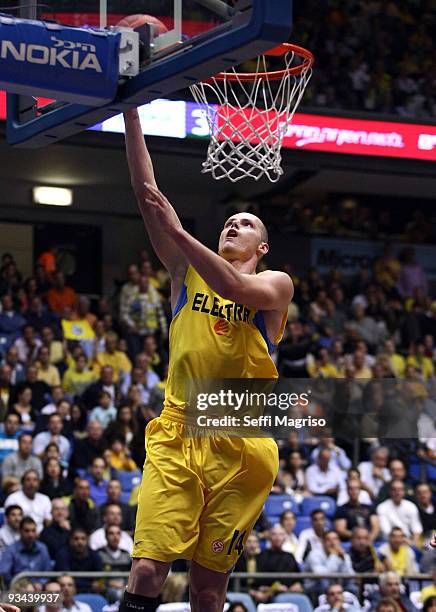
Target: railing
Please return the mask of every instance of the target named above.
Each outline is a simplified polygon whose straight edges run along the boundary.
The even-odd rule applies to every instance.
[[[317,574],[305,572],[298,573],[264,572],[253,573],[243,572],[233,572],[230,577],[232,584],[232,590],[237,592],[241,590],[241,581],[249,579],[257,580],[262,579],[276,580],[281,579],[293,580],[316,579],[317,581],[325,579],[330,580],[354,580],[362,583],[367,580],[378,580],[380,573],[374,573],[351,574],[341,573]],[[53,578],[62,576],[67,574],[74,578],[105,579],[120,578],[128,578],[130,572],[57,572],[53,571],[49,572],[32,572],[26,571],[18,574],[11,580],[10,589],[12,590],[18,581],[24,578]],[[406,575],[402,576],[402,580],[428,581],[432,581],[432,576],[429,574],[421,574]]]

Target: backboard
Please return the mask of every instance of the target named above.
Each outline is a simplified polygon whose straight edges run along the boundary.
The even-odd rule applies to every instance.
[[[108,104],[101,105],[96,99],[95,106],[76,102],[73,95],[53,102],[36,105],[28,95],[8,94],[8,113],[7,134],[9,143],[29,147],[39,147],[72,135],[130,108],[186,89],[189,85],[258,55],[289,38],[292,24],[292,2],[288,0],[128,0],[43,0],[37,5],[34,0],[20,0],[22,5],[19,15],[24,18],[41,20],[45,25],[54,22],[64,25],[67,32],[70,26],[84,30],[104,28],[112,34],[111,28],[121,20],[132,15],[145,14],[158,19],[164,27],[153,27],[142,33],[139,74],[130,78],[120,75],[116,94]],[[0,12],[9,12],[7,0],[0,0]],[[34,96],[42,95],[36,88]]]

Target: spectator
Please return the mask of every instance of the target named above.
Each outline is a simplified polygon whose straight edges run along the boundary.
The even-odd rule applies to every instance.
[[[319,453],[316,463],[310,466],[306,469],[306,480],[310,493],[314,495],[327,495],[336,498],[342,485],[344,477],[342,472],[336,465],[332,464],[331,457],[331,452],[326,449],[322,449]]]
[[[40,606],[37,608],[37,612],[60,612],[62,607],[60,595],[61,595],[61,588],[59,584],[56,579],[48,579],[46,583],[43,586],[43,592],[51,595],[51,597],[44,606]]]
[[[84,602],[76,600],[75,597],[78,587],[80,591],[81,580],[76,581],[71,576],[65,575],[58,578],[58,582],[61,588],[61,593],[63,600],[63,606],[60,612],[93,612],[90,606]]]
[[[87,430],[87,436],[84,438],[76,441],[72,458],[71,466],[71,470],[74,476],[77,469],[87,469],[96,457],[101,457],[106,449],[106,441],[103,436],[104,430],[100,422],[92,421],[88,423]]]
[[[90,487],[90,496],[93,502],[98,506],[104,504],[107,500],[107,491],[108,481],[103,477],[107,466],[105,460],[101,457],[95,457],[92,462],[90,469],[90,474],[85,478],[88,480]]]
[[[131,299],[136,293],[138,289],[139,282],[140,276],[139,270],[137,265],[133,264],[128,267],[128,280],[123,286],[121,290],[120,299],[120,306],[119,317],[122,324],[126,325],[125,321],[128,316],[129,306]]]
[[[46,250],[38,257],[38,262],[41,266],[47,276],[50,277],[54,275],[56,271],[56,258],[58,254],[58,250],[57,246],[53,244]]]
[[[64,390],[70,395],[76,397],[81,397],[88,387],[95,381],[96,377],[94,370],[88,369],[88,361],[85,354],[81,353],[76,358],[73,363],[64,373],[62,384]]]
[[[2,365],[7,365],[11,368],[10,385],[16,385],[25,380],[26,375],[24,366],[19,362],[17,349],[12,345],[8,350],[5,358]]]
[[[105,528],[105,535],[107,543],[104,547],[98,549],[97,551],[100,556],[103,563],[103,567],[104,571],[129,571],[131,564],[131,558],[129,553],[121,547],[121,537],[122,533],[120,527],[116,525],[110,525]]]
[[[120,507],[122,514],[122,518],[121,529],[129,532],[133,532],[134,528],[135,512],[135,508],[125,503],[121,502],[121,495],[122,491],[120,482],[116,479],[111,479],[108,484],[107,491],[107,502],[100,508],[102,516],[106,507],[111,504],[114,504]]]
[[[61,383],[59,371],[55,366],[50,364],[50,352],[48,346],[40,346],[38,353],[38,360],[36,364],[38,370],[37,379],[44,382],[51,387],[55,386],[59,386]]]
[[[357,336],[365,341],[370,348],[375,348],[383,341],[386,335],[386,328],[383,322],[376,323],[373,317],[367,316],[365,314],[365,309],[361,304],[357,303],[354,306],[352,311],[353,315],[353,319],[347,323],[347,328],[356,332]]]
[[[322,547],[311,551],[307,557],[305,563],[305,571],[320,575],[332,573],[342,573],[352,575],[355,573],[349,556],[342,548],[338,534],[334,531],[328,531],[324,533]],[[312,581],[308,581],[307,589],[317,593],[324,592],[328,586],[328,580],[322,579],[315,583]]]
[[[383,536],[387,539],[393,527],[399,527],[406,536],[409,542],[419,545],[419,538],[423,531],[419,516],[418,509],[415,504],[410,501],[404,499],[405,492],[404,483],[399,480],[393,480],[390,485],[390,498],[377,506],[377,513],[380,519],[380,526]]]
[[[12,395],[13,387],[11,381],[12,371],[9,365],[4,364],[0,366],[0,418],[4,419],[8,409]]]
[[[404,378],[406,366],[406,362],[404,358],[401,354],[397,352],[394,339],[386,339],[383,346],[384,352],[388,357],[390,366],[392,371],[397,378]]]
[[[40,296],[36,295],[29,300],[29,305],[24,314],[25,319],[27,324],[32,326],[39,335],[41,333],[44,327],[52,325],[55,322],[53,314],[49,312],[45,305],[44,305]]]
[[[290,572],[297,573],[301,571],[293,555],[282,550],[283,544],[286,538],[286,531],[280,526],[271,528],[269,536],[271,547],[260,553],[257,558],[257,572]],[[250,594],[256,602],[260,603],[269,601],[274,596],[280,595],[280,603],[286,603],[286,598],[283,596],[288,592],[302,592],[302,582],[288,579],[277,580],[259,579],[257,585],[254,589],[250,590]]]
[[[36,522],[38,533],[42,531],[44,525],[51,521],[51,503],[49,498],[45,495],[38,492],[41,482],[37,471],[33,469],[28,469],[21,478],[22,489],[8,496],[5,502],[5,508],[11,505],[17,505],[21,507],[24,515],[32,518]]]
[[[314,550],[321,550],[323,545],[323,537],[327,527],[327,521],[325,513],[321,510],[314,510],[311,514],[311,519],[312,527],[305,529],[300,533],[296,555],[295,555],[297,562],[301,564],[309,553]]]
[[[72,530],[67,545],[59,549],[56,557],[54,570],[68,572],[79,571],[83,572],[90,571],[102,571],[103,565],[100,556],[89,547],[89,542],[87,532],[81,528],[77,527]],[[91,586],[93,580],[86,578],[81,578],[76,580],[78,589],[86,592]]]
[[[68,519],[69,513],[68,507],[65,501],[60,498],[53,499],[51,504],[52,516],[52,523],[44,528],[40,535],[40,540],[47,546],[51,559],[55,559],[58,550],[67,545],[71,531],[71,525]]]
[[[121,403],[118,409],[116,420],[115,420],[110,423],[105,431],[105,435],[109,441],[116,438],[122,438],[125,443],[130,445],[138,433],[138,425],[131,406],[127,403]]]
[[[423,607],[424,609],[429,610],[431,609],[431,612],[435,612],[436,602],[436,564],[433,565],[432,573],[433,583],[424,587],[421,591],[420,596],[420,601],[425,604]]]
[[[401,578],[394,572],[391,571],[380,574],[379,578],[379,592],[373,599],[370,611],[376,610],[380,601],[384,598],[389,598],[393,600],[400,610],[408,612],[412,612],[415,608],[407,597],[401,593]]]
[[[20,423],[28,430],[33,430],[35,425],[35,412],[32,403],[32,390],[30,386],[24,383],[16,390],[18,395],[17,400],[13,405],[10,411],[12,414],[16,414],[20,419]]]
[[[116,419],[117,411],[113,403],[112,397],[109,392],[102,390],[99,395],[99,401],[98,405],[94,407],[89,416],[90,421],[95,421],[100,422],[103,428],[106,429],[110,422]]]
[[[350,604],[346,603],[343,588],[341,584],[331,584],[327,587],[326,596],[327,603],[319,606],[313,612],[359,612],[361,608]]]
[[[119,387],[114,381],[114,371],[112,366],[105,366],[101,368],[100,374],[100,378],[89,386],[83,394],[82,397],[83,402],[88,410],[92,410],[98,403],[99,394],[102,390],[109,392],[115,405],[119,399]]]
[[[8,350],[13,344],[18,337],[21,329],[25,323],[25,319],[20,314],[15,311],[12,298],[10,294],[6,294],[1,297],[0,326],[0,343],[3,343],[5,349]]]
[[[39,458],[32,455],[32,436],[28,433],[21,433],[18,438],[18,451],[10,453],[4,460],[2,466],[2,478],[4,483],[5,478],[14,477],[20,480],[27,471],[32,469],[36,471],[39,477],[42,478],[43,474],[42,464]]]
[[[106,335],[105,346],[105,351],[96,355],[96,366],[101,369],[105,366],[111,366],[113,370],[113,379],[115,383],[123,380],[125,375],[131,373],[132,365],[126,354],[117,350],[117,336],[113,333],[109,333]]]
[[[11,545],[20,539],[20,525],[23,518],[23,512],[20,506],[16,505],[10,505],[5,511],[5,524],[0,529],[0,559],[6,547]]]
[[[54,276],[54,282],[53,287],[50,288],[47,293],[47,302],[50,310],[56,314],[60,314],[67,308],[74,309],[76,305],[77,297],[74,289],[66,285],[64,273],[57,271]]]
[[[48,347],[50,352],[50,363],[57,366],[63,363],[65,354],[63,343],[59,340],[55,339],[54,331],[51,326],[44,326],[41,332],[41,338],[43,345]]]
[[[434,504],[432,502],[432,492],[428,483],[418,483],[415,488],[415,498],[418,509],[421,522],[423,529],[423,533],[424,537],[430,537],[434,529],[436,521]]]
[[[258,559],[260,551],[258,534],[254,530],[247,538],[244,549],[237,562],[235,568],[235,572],[246,572],[252,574],[256,573],[258,570]],[[255,579],[251,577],[241,580],[241,587],[243,591],[248,590],[254,586]]]
[[[352,536],[353,529],[356,527],[364,527],[369,530],[371,543],[376,540],[380,531],[380,521],[370,505],[366,505],[359,502],[359,496],[361,492],[360,482],[356,479],[351,479],[347,481],[347,492],[350,500],[345,504],[338,507],[334,517],[334,523],[335,529],[342,540],[349,540]]]
[[[352,534],[351,545],[349,553],[354,571],[358,574],[361,573],[378,573],[387,569],[380,559],[375,548],[371,543],[369,531],[363,527],[354,527]]]
[[[51,570],[51,563],[47,547],[42,543],[38,541],[37,525],[33,519],[26,515],[21,521],[20,526],[20,539],[6,548],[0,559],[0,574],[8,586],[12,578],[21,572],[27,571],[42,572]]]
[[[29,365],[35,361],[38,355],[38,352],[42,344],[41,340],[36,336],[35,331],[32,325],[24,324],[22,331],[22,335],[15,340],[14,347],[17,349],[19,361],[24,364]]]
[[[49,414],[48,421],[48,431],[44,431],[36,435],[33,441],[33,452],[41,458],[47,445],[52,442],[56,443],[60,452],[61,460],[67,462],[71,453],[71,445],[67,438],[61,434],[63,427],[62,417],[57,413]]]
[[[0,431],[0,467],[6,457],[18,451],[19,443],[19,438],[21,433],[20,428],[20,420],[17,414],[9,413],[5,418],[3,431]]]
[[[62,476],[61,466],[57,458],[51,458],[46,461],[44,468],[44,476],[41,485],[40,491],[51,499],[68,496],[72,494],[73,488],[71,483],[72,482]]]
[[[111,443],[108,452],[108,462],[111,468],[118,471],[134,471],[138,469],[135,461],[131,458],[130,453],[122,438],[114,438]]]
[[[297,551],[298,545],[298,539],[294,532],[296,524],[296,517],[293,511],[284,511],[280,516],[280,524],[286,533],[286,537],[284,542],[282,546],[282,550],[291,554],[295,556]]]
[[[369,488],[372,499],[376,498],[382,486],[386,483],[390,481],[390,474],[387,468],[387,463],[389,451],[386,447],[375,447],[370,454],[371,460],[369,461],[364,461],[359,464],[358,468],[361,478]]]
[[[105,506],[103,513],[103,526],[92,533],[90,539],[90,546],[93,550],[97,550],[107,545],[106,534],[105,529],[110,526],[114,525],[120,527],[122,523],[122,514],[120,506],[117,504],[111,504]],[[126,531],[121,531],[120,548],[121,548],[131,554],[133,547],[133,541],[130,535]]]
[[[32,392],[32,406],[35,411],[39,412],[46,404],[51,392],[50,387],[43,381],[38,379],[38,371],[36,367],[32,365],[27,367],[26,374],[26,380],[22,385],[28,385]]]
[[[390,486],[392,480],[400,480],[403,482],[405,489],[405,496],[408,498],[413,498],[414,493],[413,489],[406,481],[407,474],[404,462],[399,459],[392,459],[389,463],[389,477],[379,491],[377,498],[377,505],[389,498]]]
[[[428,282],[424,271],[421,265],[416,260],[414,248],[405,248],[400,255],[401,268],[399,275],[397,286],[399,292],[402,297],[405,298],[413,296],[415,290],[418,289],[422,291],[424,295],[428,295]]]
[[[126,376],[123,384],[121,387],[121,391],[124,396],[128,396],[129,391],[133,385],[139,390],[142,404],[150,404],[151,397],[153,391],[160,382],[158,376],[149,368],[134,367],[131,373]]]
[[[143,352],[147,357],[149,361],[150,367],[157,375],[161,380],[164,376],[165,370],[165,366],[168,360],[168,356],[165,351],[161,350],[159,352],[156,338],[152,335],[148,335],[144,337],[143,344]],[[138,355],[135,357],[138,358]]]
[[[308,494],[304,471],[303,469],[303,460],[300,451],[294,451],[289,453],[288,457],[281,476],[281,481],[285,488],[286,493],[295,497],[297,501],[302,499],[306,495]]]
[[[400,576],[418,574],[418,567],[415,554],[412,548],[406,543],[403,531],[399,528],[393,528],[389,536],[389,541],[381,546],[379,550],[382,559],[384,560],[388,570],[396,572]]]
[[[330,452],[330,465],[335,466],[344,471],[346,471],[351,468],[351,462],[343,449],[336,445],[335,438],[329,437],[322,437],[319,444],[312,452],[311,455],[311,462],[314,463],[316,462],[318,457],[321,450],[325,449]]]
[[[51,390],[51,398],[49,399],[49,403],[45,404],[41,410],[40,415],[48,416],[55,412],[59,412],[58,407],[59,402],[66,399],[65,394],[61,386],[54,386]]]
[[[88,481],[84,479],[79,478],[75,480],[73,495],[69,504],[69,511],[70,521],[72,528],[82,528],[88,533],[90,533],[96,529],[99,521],[99,513],[90,497],[90,486]]]

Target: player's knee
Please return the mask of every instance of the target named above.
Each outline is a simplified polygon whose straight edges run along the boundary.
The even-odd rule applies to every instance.
[[[157,567],[155,562],[149,559],[135,559],[133,564],[129,582],[134,588],[134,593],[143,594],[152,597],[158,596],[166,576],[160,572]]]
[[[207,588],[200,590],[195,593],[195,601],[197,605],[197,609],[206,612],[218,612],[221,599],[220,595],[217,592],[210,588]]]

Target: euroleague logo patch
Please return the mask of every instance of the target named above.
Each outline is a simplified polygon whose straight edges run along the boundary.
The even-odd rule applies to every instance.
[[[222,540],[216,540],[212,542],[211,548],[213,553],[220,553],[223,551],[224,547]]]
[[[215,333],[220,336],[228,334],[230,328],[229,323],[225,320],[220,319],[216,324],[215,323],[214,328],[213,327]]]

